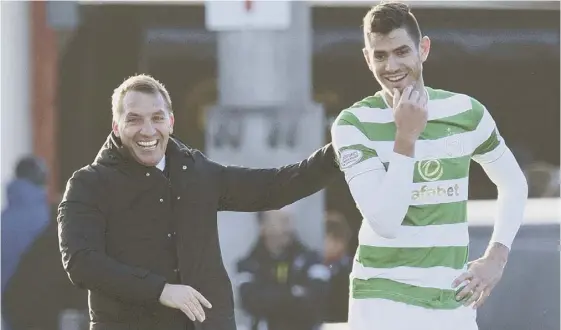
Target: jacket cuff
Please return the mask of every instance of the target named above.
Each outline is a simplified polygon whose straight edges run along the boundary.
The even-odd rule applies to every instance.
[[[159,299],[166,283],[166,279],[162,276],[151,273],[146,270],[140,270],[133,274],[142,280],[143,292],[141,293],[145,301],[152,303],[159,303]]]

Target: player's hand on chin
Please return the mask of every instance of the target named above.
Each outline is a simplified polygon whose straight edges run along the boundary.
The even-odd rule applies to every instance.
[[[469,306],[474,303],[473,308],[476,309],[483,305],[493,289],[500,280],[502,276],[507,259],[508,254],[508,250],[505,246],[499,247],[493,246],[483,257],[468,263],[468,270],[460,276],[453,282],[452,287],[455,288],[464,283],[468,283],[460,288],[456,298],[459,301],[465,300],[463,306]]]

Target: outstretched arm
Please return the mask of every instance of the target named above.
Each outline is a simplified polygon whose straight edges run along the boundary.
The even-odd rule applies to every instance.
[[[264,169],[252,169],[243,167],[219,165],[219,184],[220,188],[219,211],[231,211],[254,212],[279,209],[317,192],[324,188],[335,178],[338,172],[335,155],[332,145],[328,144],[315,152],[308,158],[299,163],[289,165],[278,168]]]

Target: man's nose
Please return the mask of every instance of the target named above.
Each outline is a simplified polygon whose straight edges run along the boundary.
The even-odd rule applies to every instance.
[[[155,128],[154,127],[151,122],[152,121],[146,121],[143,125],[141,130],[141,134],[144,135],[149,136],[153,136],[156,132]]]
[[[385,70],[389,72],[392,72],[397,71],[398,67],[399,69],[399,64],[397,58],[396,60],[395,56],[392,55],[388,57]]]

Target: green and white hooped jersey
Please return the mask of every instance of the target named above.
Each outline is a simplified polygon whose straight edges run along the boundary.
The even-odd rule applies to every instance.
[[[409,208],[396,237],[391,239],[380,236],[364,220],[359,233],[359,242],[352,273],[351,293],[353,298],[382,298],[433,309],[454,309],[461,305],[455,298],[455,289],[451,288],[452,281],[466,269],[469,240],[466,209],[467,210],[469,169],[471,159],[481,163],[493,161],[502,155],[506,148],[493,119],[484,106],[476,100],[466,95],[426,88],[429,96],[427,125],[416,144],[415,161]],[[390,157],[393,153],[396,128],[393,118],[393,111],[384,100],[382,93],[378,92],[374,96],[368,97],[340,113],[333,125],[332,130],[338,138],[333,141],[339,156],[339,164],[348,182],[363,173],[373,170],[388,169]],[[390,195],[386,201],[371,200],[372,203],[392,203]]]

